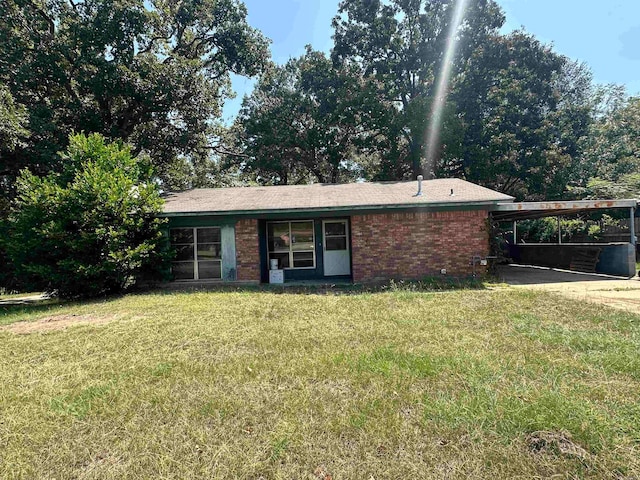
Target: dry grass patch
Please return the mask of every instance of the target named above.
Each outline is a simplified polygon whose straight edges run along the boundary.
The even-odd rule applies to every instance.
[[[117,318],[117,315],[98,315],[86,314],[82,315],[74,314],[60,314],[49,316],[31,321],[21,321],[0,327],[0,331],[5,331],[17,334],[22,334],[41,333],[66,329],[71,326],[92,324],[97,325],[106,323],[112,321]]]
[[[630,478],[640,476],[640,316],[537,292],[503,289],[491,291],[469,290],[437,294],[406,291],[328,295],[252,292],[150,294],[65,306],[53,305],[30,311],[24,308],[6,309],[0,323],[8,324],[59,316],[119,318],[95,328],[92,324],[42,335],[16,335],[0,330],[0,478],[237,478],[248,479],[471,478]]]

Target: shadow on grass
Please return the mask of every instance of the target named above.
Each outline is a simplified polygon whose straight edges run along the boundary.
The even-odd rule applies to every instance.
[[[285,284],[245,284],[241,285],[225,283],[178,284],[174,283],[161,284],[136,288],[120,294],[82,299],[62,299],[56,297],[30,301],[0,304],[0,325],[3,317],[25,314],[44,313],[62,307],[70,307],[101,302],[109,302],[116,301],[127,295],[144,295],[148,294],[163,295],[171,295],[177,293],[196,293],[201,292],[224,293],[263,293],[286,294],[321,295],[351,295],[393,292],[435,292],[465,290],[482,290],[487,288],[486,283],[491,279],[469,278],[460,279],[435,277],[412,281],[402,280],[393,280],[377,283],[357,284],[344,281],[332,283],[318,282],[300,282]]]
[[[127,294],[115,294],[108,296],[94,297],[83,299],[63,299],[56,297],[50,297],[39,300],[34,300],[26,302],[17,301],[14,303],[7,302],[0,305],[0,325],[3,324],[2,319],[4,317],[26,314],[45,313],[63,307],[69,307],[78,306],[100,302],[108,302],[115,301]]]
[[[157,294],[167,294],[191,292],[232,292],[290,294],[328,295],[351,295],[367,293],[404,292],[431,292],[465,290],[469,289],[478,290],[486,289],[486,278],[468,278],[460,279],[435,277],[412,281],[404,280],[390,280],[385,282],[360,284],[345,281],[332,283],[326,282],[296,282],[281,284],[249,284],[237,285],[225,283],[202,283],[198,284],[170,283],[138,290],[134,294],[152,293]]]

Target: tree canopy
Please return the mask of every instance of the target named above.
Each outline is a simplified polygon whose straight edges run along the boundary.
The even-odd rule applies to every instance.
[[[496,35],[489,38],[470,57],[464,72],[453,87],[452,98],[461,120],[461,139],[459,148],[453,156],[445,150],[442,160],[448,172],[520,198],[559,198],[565,193],[578,151],[578,141],[587,134],[591,118],[591,75],[583,66],[571,62],[525,32],[517,31],[507,35]]]
[[[640,97],[625,98],[624,93],[618,89],[604,91],[605,102],[611,106],[596,118],[584,140],[584,147],[580,160],[581,165],[580,176],[572,186],[574,191],[581,197],[600,198],[640,198]]]
[[[29,134],[28,129],[28,113],[25,107],[16,103],[8,88],[4,85],[0,85],[0,152],[12,152],[18,147]]]
[[[586,68],[558,54],[526,32],[518,31],[505,35],[498,32],[505,18],[493,0],[469,2],[457,30],[452,31],[453,11],[458,2],[429,0],[343,0],[334,21],[335,46],[331,56],[337,64],[357,64],[365,78],[375,78],[381,85],[379,101],[393,104],[392,115],[385,131],[388,149],[382,152],[375,179],[399,179],[417,175],[458,176],[522,198],[556,198],[565,195],[578,156],[579,141],[588,131],[593,103],[591,76]],[[455,54],[450,60],[451,78],[444,92],[436,92],[436,85],[444,70],[445,53],[451,42],[456,42]],[[442,132],[427,165],[426,131],[432,127]],[[433,114],[437,95],[448,96],[441,115]]]
[[[453,21],[457,0],[342,0],[333,21],[334,47],[328,55],[309,46],[305,54],[280,66],[268,62],[268,39],[247,23],[247,11],[241,0],[105,0],[0,0],[0,186],[9,198],[19,171],[26,166],[36,176],[65,170],[65,158],[56,154],[67,147],[69,132],[93,132],[131,144],[133,155],[143,152],[152,160],[158,180],[165,190],[255,181],[267,184],[407,179],[416,175],[457,176],[526,199],[555,198],[633,193],[639,173],[636,150],[626,122],[634,122],[636,103],[621,93],[607,97],[597,88],[587,67],[562,56],[527,32],[500,33],[505,17],[496,0],[477,0],[465,3],[461,24]],[[233,125],[227,128],[219,120],[223,100],[231,95],[230,73],[260,77]],[[441,134],[427,165],[426,132],[435,125]],[[452,74],[444,92],[437,93],[438,80],[448,64]],[[446,97],[441,115],[436,119],[432,109]],[[444,54],[453,42],[456,46],[453,58]],[[610,100],[617,106],[601,109]]]
[[[240,161],[243,172],[253,174],[263,183],[280,184],[309,182],[333,183],[353,180],[362,176],[365,165],[354,161],[357,152],[366,150],[371,138],[379,131],[377,122],[384,113],[377,99],[377,85],[360,75],[357,68],[347,65],[335,67],[323,53],[308,49],[304,56],[291,60],[284,66],[274,66],[260,81],[251,95],[246,98],[237,121],[240,148],[244,149]]]
[[[194,164],[207,161],[216,146],[216,124],[223,100],[230,95],[229,72],[251,76],[260,72],[268,57],[267,41],[261,33],[246,23],[246,7],[239,0],[185,0],[178,2],[163,0],[0,0],[0,83],[6,86],[17,103],[24,106],[28,114],[30,138],[11,150],[2,145],[0,174],[10,182],[22,168],[28,167],[37,175],[62,168],[61,158],[56,153],[66,148],[70,131],[94,132],[130,143],[135,153],[148,152],[159,177],[168,188],[186,187]]]
[[[424,172],[425,134],[434,97],[437,78],[440,72],[448,43],[455,37],[458,44],[452,72],[454,77],[460,74],[471,54],[502,26],[505,18],[494,0],[481,0],[469,2],[464,13],[464,20],[456,31],[452,33],[450,27],[456,2],[452,0],[393,0],[386,2],[378,0],[344,0],[340,3],[338,14],[333,20],[335,45],[331,57],[337,62],[355,63],[360,66],[363,76],[373,77],[381,83],[384,100],[393,103],[397,112],[388,132],[391,145],[403,145],[405,150],[393,148],[391,154],[395,163],[404,162],[408,168],[397,168],[389,174],[395,176],[409,173],[414,176]]]

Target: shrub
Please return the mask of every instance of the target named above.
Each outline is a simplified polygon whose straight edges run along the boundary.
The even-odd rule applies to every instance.
[[[138,276],[146,271],[162,271],[166,254],[161,229],[162,222],[157,216],[163,206],[157,186],[153,181],[151,167],[143,160],[132,157],[129,147],[116,143],[107,143],[100,134],[84,135],[71,135],[68,151],[62,155],[64,172],[40,178],[26,170],[22,171],[17,183],[18,194],[10,214],[7,252],[15,266],[16,273],[24,288],[58,293],[62,297],[93,296],[118,292],[134,284]]]
[[[537,243],[558,242],[558,225],[556,217],[546,217],[544,218],[520,221],[518,224],[518,238],[524,242]],[[581,241],[586,241],[585,237],[590,241],[597,241],[601,233],[601,228],[600,223],[605,224],[607,216],[605,214],[601,220],[594,220],[588,217],[587,218],[561,219],[562,238],[563,242],[570,242],[577,238]]]

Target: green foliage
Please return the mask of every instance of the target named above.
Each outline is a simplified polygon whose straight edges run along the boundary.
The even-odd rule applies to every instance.
[[[97,132],[109,139],[124,141],[132,145],[134,153],[145,151],[150,154],[157,174],[168,188],[188,187],[199,167],[209,164],[215,151],[222,102],[230,95],[230,73],[252,76],[261,71],[268,57],[267,40],[246,22],[247,10],[239,0],[187,0],[176,2],[165,0],[45,1],[13,0],[0,2],[0,82],[6,85],[17,102],[27,108],[32,136],[22,146],[2,153],[0,174],[11,184],[22,168],[28,167],[36,176],[61,169],[61,159],[56,153],[67,148],[69,131]],[[184,173],[174,178],[176,170]]]
[[[558,198],[563,196],[579,149],[578,141],[587,134],[591,118],[591,75],[583,65],[572,63],[527,33],[519,31],[505,36],[492,36],[472,54],[464,74],[459,80],[452,95],[463,118],[463,140],[459,158],[443,158],[444,162],[456,167],[458,174],[472,181],[524,199]]]
[[[24,106],[16,104],[10,92],[4,85],[0,84],[0,163],[3,163],[3,152],[12,152],[19,146],[23,145],[23,141],[29,136],[27,112]],[[2,241],[8,237],[8,224],[6,220],[10,207],[9,196],[0,195],[0,265],[4,266],[0,270],[0,288],[9,291],[13,291],[16,284],[14,270],[8,258]],[[12,191],[12,185],[4,183],[0,173],[0,190]]]
[[[602,92],[600,103],[606,106],[604,110],[591,127],[589,134],[583,141],[583,154],[581,159],[579,175],[572,184],[572,191],[577,195],[587,198],[636,198],[640,196],[640,97],[626,98],[622,89],[610,88]]]
[[[289,184],[313,181],[325,183],[353,180],[363,175],[365,165],[353,161],[355,151],[365,152],[377,130],[376,121],[386,113],[377,100],[376,85],[361,76],[357,68],[350,66],[335,66],[324,54],[307,48],[306,54],[300,58],[291,60],[283,67],[275,66],[261,79],[252,95],[245,99],[235,127],[238,133],[238,140],[244,151],[242,157],[229,157],[239,163],[244,173],[254,176],[262,183]]]
[[[100,134],[84,135],[71,135],[68,152],[62,155],[65,167],[64,173],[39,177],[27,170],[22,171],[17,184],[18,194],[9,219],[9,234],[6,247],[21,282],[26,288],[58,293],[62,297],[92,296],[121,291],[135,282],[138,276],[161,270],[164,256],[162,247],[161,220],[155,216],[161,211],[162,202],[147,161],[132,157],[129,147],[116,143],[108,143]]]
[[[584,65],[573,63],[521,30],[504,36],[498,32],[505,19],[498,5],[492,0],[470,2],[455,36],[457,43],[447,101],[440,117],[439,140],[434,158],[426,159],[426,133],[434,120],[433,109],[437,83],[449,43],[454,2],[437,0],[370,2],[343,0],[333,21],[335,45],[330,61],[309,48],[306,55],[264,75],[255,92],[246,100],[238,121],[239,141],[246,150],[237,163],[247,172],[268,183],[294,183],[311,181],[340,181],[361,177],[377,180],[398,180],[418,175],[457,176],[524,198],[557,198],[566,195],[566,186],[575,176],[582,138],[587,134],[593,111],[591,75]]]
[[[133,153],[148,153],[164,190],[255,182],[271,184],[350,181],[356,179],[399,180],[423,173],[443,177],[456,176],[529,200],[575,197],[630,197],[640,195],[640,99],[627,99],[622,88],[614,86],[594,89],[589,69],[560,55],[524,31],[500,35],[505,16],[495,0],[468,1],[461,25],[453,35],[457,44],[434,158],[426,159],[426,132],[435,120],[432,111],[450,35],[455,0],[342,0],[333,22],[335,46],[329,58],[308,46],[306,54],[281,66],[268,66],[268,40],[246,23],[247,11],[241,0],[113,0],[86,2],[13,0],[0,2],[0,171],[0,201],[13,196],[18,172],[27,166],[34,175],[65,172],[64,159],[57,153],[67,148],[69,131],[95,132],[132,145]],[[218,123],[222,102],[231,95],[230,73],[248,76],[264,74],[230,130]],[[7,207],[0,203],[0,219]]]
[[[422,164],[425,153],[425,132],[432,117],[430,112],[435,92],[435,87],[449,38],[450,27],[456,2],[437,0],[404,1],[400,0],[364,2],[360,0],[344,0],[340,3],[338,14],[333,20],[335,45],[332,56],[335,61],[358,64],[366,77],[371,77],[381,84],[382,101],[392,103],[396,114],[388,124],[386,133],[389,147],[382,177],[422,173],[423,167],[430,171],[433,167]],[[491,0],[469,2],[464,16],[464,20],[455,33],[458,43],[458,55],[454,62],[453,71],[455,76],[461,72],[471,52],[491,34],[497,33],[504,21],[504,16],[495,2]]]
[[[560,224],[563,242],[570,242],[577,238],[581,241],[589,240],[596,241],[600,238],[603,225],[617,225],[616,220],[606,215],[602,215],[598,220],[587,218],[561,219]],[[520,221],[517,226],[518,240],[533,243],[541,243],[558,242],[558,222],[556,217],[546,217],[538,219]]]
[[[589,179],[586,186],[585,193],[588,198],[609,198],[613,199],[626,198],[636,198],[640,197],[640,171],[631,173],[617,175],[607,178],[593,177]],[[640,170],[640,156],[638,163],[634,168]]]
[[[555,218],[547,217],[545,218],[520,221],[517,226],[518,241],[529,242],[557,242],[557,224]]]
[[[0,156],[3,151],[11,152],[15,150],[29,134],[28,127],[28,118],[25,106],[16,104],[8,88],[4,85],[0,84]]]
[[[15,270],[6,252],[6,243],[9,238],[9,224],[7,220],[0,218],[0,264],[4,266],[0,270],[0,291],[7,292],[12,292],[16,290],[17,283],[16,281]]]

